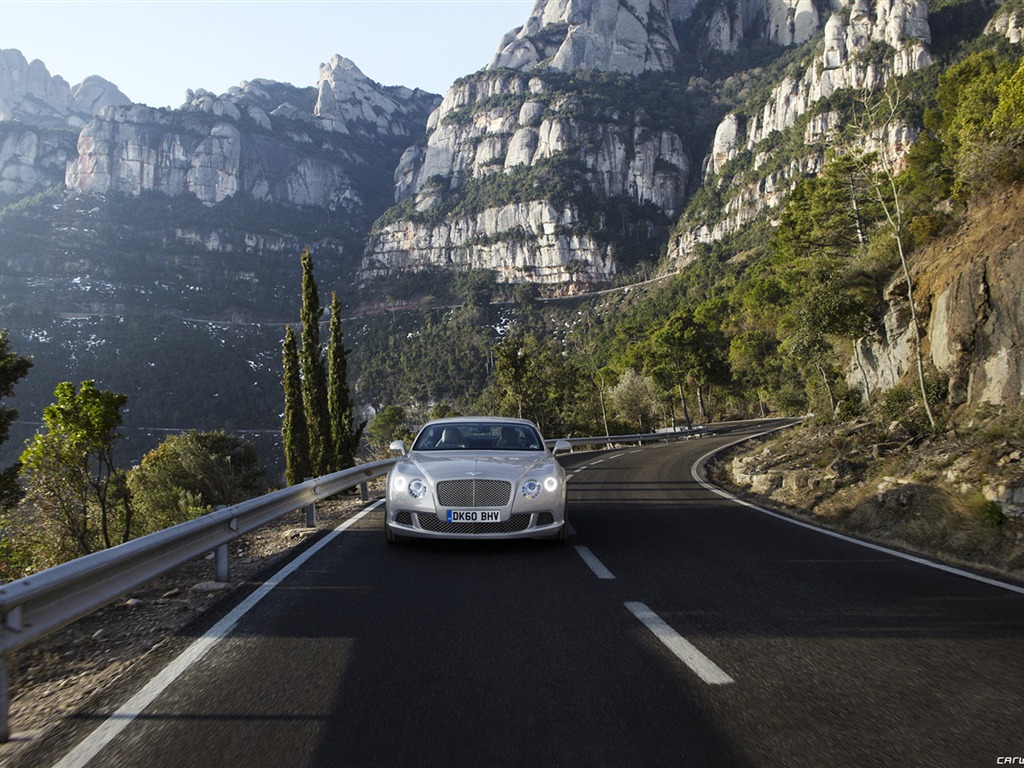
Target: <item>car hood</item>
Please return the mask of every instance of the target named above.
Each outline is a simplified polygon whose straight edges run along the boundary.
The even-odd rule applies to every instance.
[[[471,477],[506,480],[513,483],[529,471],[543,466],[551,460],[550,455],[533,453],[520,455],[477,456],[468,455],[464,452],[448,452],[434,455],[421,453],[409,454],[405,460],[414,466],[430,480],[434,482],[447,479],[464,479]]]

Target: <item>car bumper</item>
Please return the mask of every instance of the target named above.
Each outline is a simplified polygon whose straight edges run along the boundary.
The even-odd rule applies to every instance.
[[[387,512],[384,523],[395,535],[429,539],[460,539],[473,540],[494,539],[550,538],[558,535],[566,523],[564,513],[548,510],[536,512],[512,514],[507,520],[497,523],[449,523],[441,520],[434,513],[399,510],[394,513]]]

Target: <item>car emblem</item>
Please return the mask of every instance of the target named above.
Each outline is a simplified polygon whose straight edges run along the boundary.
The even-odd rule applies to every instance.
[[[482,474],[482,472],[466,472],[467,475],[472,477],[476,477]]]

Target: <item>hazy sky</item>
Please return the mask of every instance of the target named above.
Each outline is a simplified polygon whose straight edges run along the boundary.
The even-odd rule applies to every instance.
[[[0,49],[19,49],[29,61],[40,59],[52,75],[60,75],[73,86],[94,73],[114,83],[132,100],[157,107],[182,105],[186,90],[203,88],[219,94],[247,79],[265,78],[302,86],[316,86],[320,64],[338,53],[354,61],[367,77],[385,85],[407,85],[442,94],[456,78],[479,70],[489,62],[504,33],[526,22],[535,0],[0,0]]]

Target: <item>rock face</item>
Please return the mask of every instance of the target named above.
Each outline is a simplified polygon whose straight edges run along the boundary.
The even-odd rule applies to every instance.
[[[58,184],[63,180],[66,165],[76,154],[74,134],[44,131],[18,126],[0,126],[0,200],[5,198],[14,199],[33,194]]]
[[[420,215],[436,210],[488,179],[503,174],[510,179],[525,177],[539,191],[532,201],[501,199],[478,207],[468,216],[434,217],[412,216],[386,225],[373,232],[360,274],[367,278],[395,270],[450,266],[494,269],[503,280],[571,284],[582,279],[600,282],[609,279],[617,269],[613,249],[585,231],[594,215],[548,199],[535,176],[546,172],[576,176],[580,192],[602,199],[623,198],[638,206],[650,205],[667,216],[679,215],[690,179],[691,159],[679,133],[653,121],[642,110],[597,103],[563,85],[564,76],[580,72],[617,73],[628,76],[672,70],[679,50],[672,22],[686,11],[663,0],[633,2],[600,0],[539,0],[526,24],[506,36],[486,70],[454,84],[427,122],[428,143],[407,150],[395,174],[397,201],[411,201]],[[553,240],[535,239],[537,227],[496,229],[512,209],[519,219],[535,221],[537,210],[545,210],[545,226],[578,234]],[[490,243],[485,249],[472,245],[483,239]],[[422,253],[402,250],[424,246]],[[523,233],[531,245],[523,248]]]
[[[68,188],[80,193],[103,194],[113,191],[135,196],[146,190],[173,196],[189,193],[205,203],[216,203],[241,192],[260,200],[329,207],[359,201],[351,197],[351,183],[339,164],[310,158],[299,136],[288,142],[242,131],[239,126],[241,115],[222,109],[214,118],[181,116],[138,105],[108,110],[80,133],[77,158],[67,166],[66,181]]]
[[[1019,12],[1010,11],[1006,11],[996,15],[985,28],[986,34],[992,34],[1001,35],[1014,44],[1019,44],[1024,38],[1024,19]]]
[[[579,212],[572,206],[559,209],[543,200],[488,209],[473,216],[449,219],[436,226],[428,227],[406,221],[387,227],[376,236],[374,251],[376,261],[363,260],[363,277],[385,276],[393,270],[416,271],[437,267],[459,270],[476,269],[493,269],[501,280],[508,282],[553,282],[585,285],[605,279],[614,273],[615,265],[608,251],[585,234],[572,233]],[[493,233],[502,233],[499,239]]]
[[[636,74],[647,71],[661,71],[673,68],[678,49],[667,0],[539,0],[524,27],[505,36],[488,68],[530,69],[545,61],[553,69],[564,72],[588,69]]]
[[[1024,228],[1017,215],[1024,203],[1024,193],[1016,191],[973,211],[955,241],[938,241],[917,259],[915,297],[919,316],[927,319],[925,359],[949,376],[949,399],[953,405],[987,403],[1009,406],[1024,401],[1024,318],[1020,309],[1024,304],[1024,285],[1018,277],[1024,273]],[[915,357],[909,309],[906,302],[906,282],[896,280],[889,287],[886,297],[889,306],[878,339],[862,341],[857,351],[859,362],[851,367],[850,386],[880,391],[889,389],[911,372]]]
[[[129,99],[112,84],[100,77],[92,76],[73,88],[60,76],[51,76],[44,64],[37,60],[29,63],[18,49],[0,50],[0,197],[16,198],[32,194],[62,182],[66,166],[75,155],[76,133],[104,107],[129,103]]]
[[[824,22],[822,47],[801,74],[788,76],[774,88],[767,101],[744,113],[737,112],[727,115],[716,131],[713,147],[704,164],[705,184],[720,185],[732,179],[721,177],[730,162],[746,154],[755,156],[753,180],[734,186],[726,196],[725,216],[715,222],[698,224],[685,230],[670,246],[670,255],[684,263],[696,244],[716,241],[779,203],[799,174],[819,172],[826,151],[841,124],[838,114],[817,107],[840,89],[877,90],[891,78],[922,69],[932,63],[927,3],[923,0],[857,0],[846,2]],[[760,146],[773,135],[793,129],[803,119],[805,123],[803,142],[814,149],[801,162],[767,175],[758,175],[755,167],[766,160]],[[913,129],[905,125],[894,128],[889,136],[874,136],[875,148],[884,146],[900,154],[917,138]]]
[[[60,76],[51,76],[43,63],[37,60],[29,63],[18,49],[0,50],[0,121],[17,122],[41,128],[78,130],[104,106],[129,104],[130,100],[117,87],[100,77],[92,76],[73,88]]]
[[[585,190],[602,198],[624,197],[639,205],[649,204],[668,214],[678,214],[690,175],[690,160],[681,138],[673,130],[648,126],[642,114],[625,115],[614,109],[599,108],[571,93],[559,92],[543,78],[501,70],[487,73],[453,86],[428,121],[429,138],[425,147],[410,148],[403,157],[395,175],[397,200],[413,200],[416,212],[429,212],[473,185],[501,174],[512,180],[563,162],[579,169]],[[447,266],[495,269],[504,281],[516,282],[573,283],[582,277],[599,282],[614,275],[615,263],[606,246],[587,236],[534,241],[537,227],[507,228],[501,225],[512,208],[519,219],[536,221],[536,210],[544,210],[545,227],[576,232],[588,225],[577,207],[551,203],[541,195],[527,204],[497,200],[493,206],[473,212],[471,225],[462,217],[444,218],[418,232],[415,217],[384,226],[372,235],[362,270],[365,278],[392,270]],[[520,234],[527,231],[531,246],[524,249]],[[483,238],[489,240],[488,248],[470,247]],[[423,246],[424,252],[405,252],[402,248]]]
[[[359,206],[361,201],[347,170],[365,160],[349,149],[345,136],[408,135],[422,122],[437,97],[408,89],[386,89],[370,81],[349,61],[337,56],[321,69],[321,82],[316,91],[265,80],[250,81],[220,96],[205,91],[189,92],[187,102],[180,110],[168,111],[137,105],[107,108],[83,129],[78,139],[78,157],[67,166],[66,185],[76,192],[102,194],[113,191],[131,195],[153,190],[168,195],[192,194],[205,203],[216,203],[241,192],[258,200],[330,208]]]
[[[342,133],[365,132],[387,135],[409,136],[420,132],[425,111],[436,105],[435,96],[419,90],[400,87],[383,87],[367,78],[351,60],[336,55],[326,64],[321,65],[314,113],[322,127]]]
[[[538,0],[526,24],[506,35],[486,70],[455,83],[429,120],[427,144],[407,150],[396,173],[396,200],[414,200],[417,213],[433,212],[483,178],[570,160],[589,170],[581,184],[583,190],[605,200],[622,198],[653,207],[669,217],[677,216],[690,190],[692,156],[706,147],[688,147],[678,126],[653,125],[641,111],[625,115],[614,109],[598,110],[565,82],[581,73],[636,78],[674,72],[684,53],[711,50],[734,53],[744,41],[764,40],[784,47],[821,39],[814,59],[776,85],[767,101],[726,116],[716,133],[713,148],[704,166],[705,184],[723,184],[724,215],[686,227],[669,245],[669,254],[684,265],[696,244],[719,239],[782,201],[798,176],[819,171],[840,117],[817,107],[838,90],[873,88],[931,63],[926,0],[838,0],[830,6],[810,0],[642,0]],[[432,232],[449,225],[448,252],[437,250],[437,237],[406,237],[417,217],[387,224],[372,235],[363,267],[364,274],[435,264],[478,264],[495,269],[507,279],[568,281],[573,274],[527,265],[518,278],[506,270],[498,248],[489,264],[460,252],[461,218],[427,222]],[[804,140],[812,149],[784,166],[759,174],[756,169],[771,159],[758,148],[774,134],[790,130],[805,120]],[[720,174],[734,159],[753,155],[753,168],[742,182]],[[915,135],[906,125],[874,140],[887,146],[908,145]],[[612,275],[597,266],[607,263],[608,247],[594,252],[587,272],[599,279]],[[427,242],[434,243],[427,254],[403,254],[395,244]],[[575,265],[581,253],[566,251],[562,263]],[[562,222],[579,230],[580,210],[571,222]],[[488,232],[485,237],[501,240],[503,232]]]

